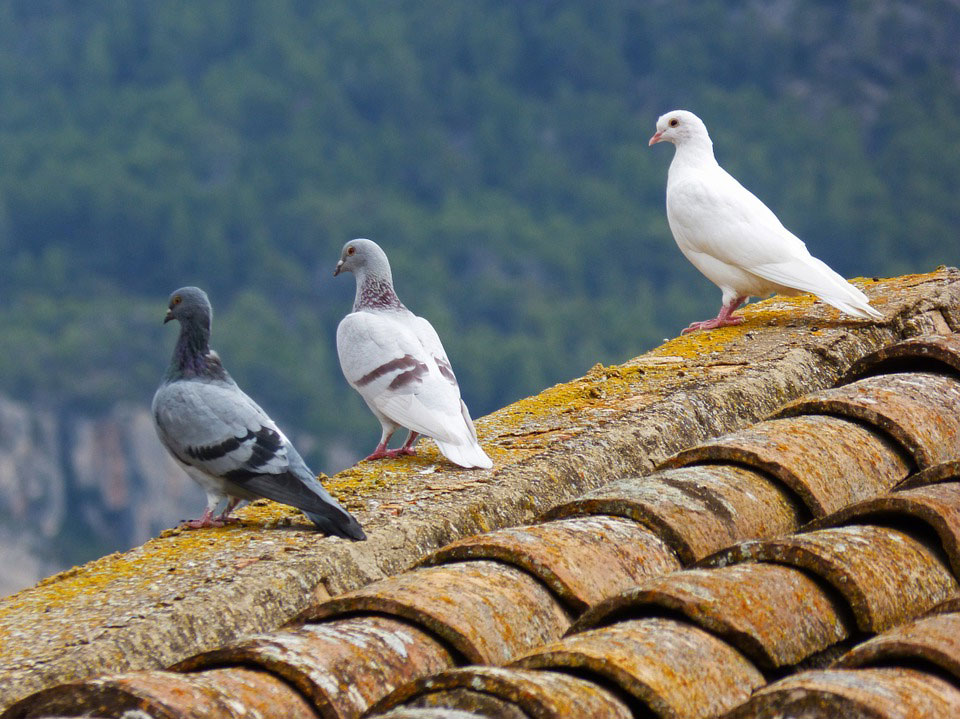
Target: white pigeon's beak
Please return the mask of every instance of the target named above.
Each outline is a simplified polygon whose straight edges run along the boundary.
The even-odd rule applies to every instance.
[[[344,261],[340,260],[337,264],[334,271],[333,276],[336,277],[341,271]]]
[[[662,140],[663,131],[657,131],[650,139],[647,146],[651,146],[661,141]]]

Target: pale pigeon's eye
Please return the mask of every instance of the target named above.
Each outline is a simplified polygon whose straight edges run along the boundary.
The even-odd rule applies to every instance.
[[[348,255],[352,255],[355,254],[355,248],[352,246],[347,249],[347,253]]]
[[[669,126],[672,127],[677,127],[679,124],[679,120],[676,118],[672,118],[669,122]]]

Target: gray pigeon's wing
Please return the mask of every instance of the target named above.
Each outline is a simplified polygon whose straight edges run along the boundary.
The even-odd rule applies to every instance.
[[[248,492],[301,509],[327,533],[362,539],[362,532],[354,519],[324,489],[285,436],[260,407],[232,382],[193,380],[181,380],[162,385],[154,397],[153,412],[161,441],[180,461],[209,475],[221,478]],[[328,520],[321,523],[314,515]]]
[[[180,461],[213,476],[227,478],[233,472],[256,469],[260,473],[274,474],[286,471],[288,467],[287,449],[290,444],[263,410],[232,382],[193,380],[181,380],[161,385],[154,398],[153,411],[161,441]]]

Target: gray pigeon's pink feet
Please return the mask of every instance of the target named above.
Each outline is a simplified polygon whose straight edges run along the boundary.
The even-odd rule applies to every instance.
[[[212,510],[208,509],[204,513],[201,518],[193,520],[189,520],[182,523],[181,527],[185,528],[196,529],[212,527],[223,527],[228,520],[224,520],[220,518],[214,518]]]
[[[735,316],[724,319],[716,318],[709,320],[692,323],[680,333],[683,335],[699,330],[708,330],[726,326],[735,326],[744,323],[744,317]]]
[[[393,458],[405,455],[416,456],[416,450],[411,447],[404,446],[402,447],[390,450],[386,450],[385,456]]]

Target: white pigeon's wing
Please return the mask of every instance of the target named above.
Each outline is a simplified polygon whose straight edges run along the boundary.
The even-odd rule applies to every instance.
[[[346,316],[340,323],[337,333],[337,345],[341,366],[348,381],[370,405],[397,424],[422,434],[451,443],[459,443],[466,430],[460,417],[460,398],[457,386],[445,377],[408,322],[399,320],[390,313],[377,313],[360,311]]]
[[[724,264],[750,274],[776,286],[815,294],[828,303],[854,316],[880,318],[881,314],[871,306],[866,296],[823,262],[811,255],[802,241],[785,228],[772,211],[724,170],[720,166],[694,173],[681,173],[668,187],[668,220],[679,246],[696,265],[696,254],[704,254]]]
[[[711,170],[682,175],[668,186],[667,201],[668,220],[679,246],[686,252],[703,253],[727,264],[753,272],[755,267],[779,264],[798,257],[809,256],[805,244],[786,229],[772,211],[750,192],[720,167]]]

